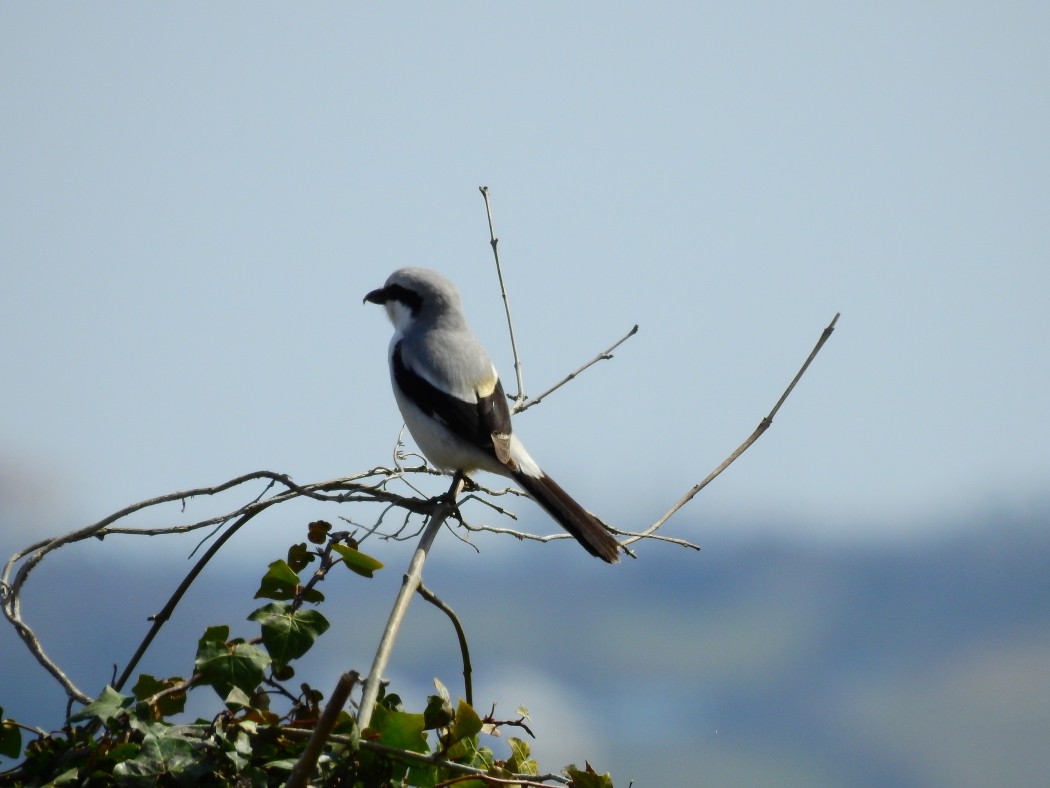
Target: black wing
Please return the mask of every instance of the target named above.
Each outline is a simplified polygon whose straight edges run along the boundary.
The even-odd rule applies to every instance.
[[[424,412],[446,426],[454,433],[495,457],[497,453],[493,440],[493,435],[510,437],[511,429],[510,411],[502,384],[498,379],[494,390],[487,396],[478,395],[477,402],[467,402],[439,389],[407,366],[402,356],[400,341],[394,348],[392,355],[392,365],[394,378],[401,391]],[[501,463],[506,464],[506,459],[498,458]]]

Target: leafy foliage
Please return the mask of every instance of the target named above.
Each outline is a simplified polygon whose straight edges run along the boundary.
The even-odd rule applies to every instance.
[[[384,565],[366,554],[344,533],[334,533],[329,524],[318,520],[308,526],[308,541],[290,546],[286,558],[269,563],[254,597],[270,600],[246,616],[260,628],[250,639],[233,635],[230,625],[208,626],[199,639],[190,678],[140,675],[129,694],[107,685],[96,699],[69,717],[64,728],[50,733],[40,732],[23,747],[24,726],[8,719],[0,722],[0,756],[24,758],[16,768],[0,774],[0,785],[55,786],[67,785],[176,786],[204,784],[252,787],[284,784],[306,749],[310,733],[322,714],[324,694],[304,681],[294,689],[287,684],[295,675],[294,662],[309,651],[330,625],[317,607],[325,597],[316,587],[340,563],[359,577],[370,578]],[[500,722],[480,715],[462,698],[455,705],[445,686],[435,680],[437,690],[421,713],[406,711],[398,695],[382,690],[368,729],[359,731],[352,710],[342,709],[311,777],[311,785],[362,786],[438,786],[452,781],[458,786],[495,785],[488,777],[539,785],[539,769],[525,740],[508,736],[509,757],[500,761],[480,740],[482,736],[499,736],[501,725],[519,725],[526,730],[527,712],[519,708],[520,720]],[[222,702],[212,719],[176,720],[184,711],[189,692],[209,686]],[[597,775],[589,765],[582,771],[574,766],[553,779],[559,784],[611,787],[609,775]],[[305,583],[300,573],[316,563]]]

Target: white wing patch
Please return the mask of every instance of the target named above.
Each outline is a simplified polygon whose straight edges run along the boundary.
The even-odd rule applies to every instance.
[[[511,443],[511,433],[492,432],[491,435],[494,451],[499,462],[513,471],[518,471],[518,465],[512,456]]]

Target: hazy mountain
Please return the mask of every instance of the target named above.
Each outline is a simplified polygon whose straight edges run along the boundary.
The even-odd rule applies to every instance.
[[[567,543],[500,548],[498,556],[475,556],[444,534],[424,574],[427,585],[457,610],[472,644],[476,706],[510,715],[518,704],[529,706],[538,738],[534,748],[547,769],[585,758],[634,785],[1016,785],[1041,783],[1050,771],[1046,734],[1050,726],[1050,533],[1047,512],[1011,513],[912,542],[876,545],[712,538],[699,553],[653,544],[615,569],[601,565]],[[48,561],[33,576],[25,601],[26,614],[52,653],[87,693],[96,693],[145,632],[145,616],[160,607],[186,568],[183,555],[150,546],[126,554],[110,538]],[[299,668],[299,676],[326,690],[345,667],[365,671],[410,553],[406,545],[374,544],[372,550],[390,564],[374,581],[332,577],[323,609],[334,626]],[[232,542],[222,564],[205,572],[141,668],[164,676],[189,672],[196,640],[205,625],[230,622],[236,634],[251,636],[252,593],[267,561]],[[420,706],[434,676],[462,694],[458,648],[444,616],[420,600],[415,603],[395,652],[390,676],[409,706]],[[0,702],[8,716],[48,727],[60,720],[64,698],[7,627],[0,631]],[[214,699],[201,693],[198,712],[209,713]]]

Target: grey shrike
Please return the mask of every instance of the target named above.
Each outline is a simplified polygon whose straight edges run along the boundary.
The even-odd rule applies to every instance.
[[[610,563],[617,563],[620,546],[611,533],[541,470],[512,431],[510,410],[500,379],[486,351],[467,325],[458,291],[450,281],[430,270],[404,267],[391,274],[383,287],[367,294],[364,301],[384,305],[395,330],[388,352],[393,393],[410,433],[428,460],[443,470],[469,472],[480,468],[512,479],[539,504],[590,553]]]

